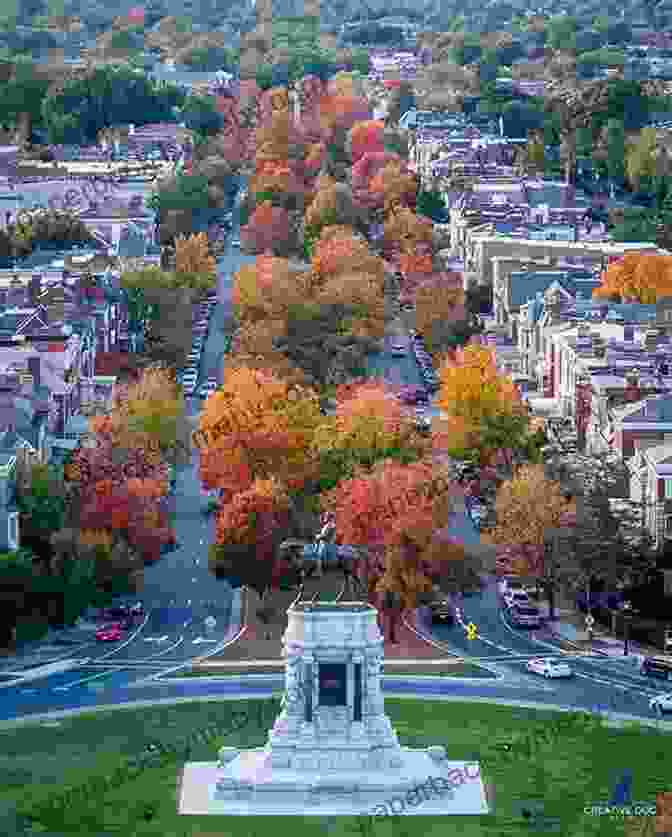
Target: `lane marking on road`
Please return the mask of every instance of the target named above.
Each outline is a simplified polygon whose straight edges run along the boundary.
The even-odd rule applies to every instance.
[[[67,683],[60,687],[54,687],[55,690],[64,691],[74,686],[80,685],[99,678],[107,676],[116,671],[128,670],[128,666],[120,663],[117,669],[112,668],[91,676]],[[173,650],[184,642],[184,637],[180,636],[178,640],[173,645],[169,646],[162,651],[145,659],[137,662],[142,662],[149,661]]]
[[[164,635],[160,637],[148,637],[144,638],[144,642],[152,642],[161,643],[169,640],[169,635]]]
[[[624,692],[633,691],[654,695],[658,692],[650,692],[645,685],[635,682],[625,685],[622,681],[614,680],[604,680],[594,676],[574,671],[575,676],[603,685],[607,685]],[[570,652],[564,651],[540,640],[534,639],[529,640],[548,648],[553,648],[557,655],[563,654],[563,658],[570,656]],[[504,618],[504,613],[500,609],[500,620],[506,629],[514,636],[519,638],[519,635],[509,626]],[[602,662],[603,658],[589,660],[584,656],[573,654],[572,658],[595,663],[596,662]],[[457,609],[459,622],[464,626],[461,610]],[[508,650],[511,654],[515,653],[510,649],[500,649],[501,650]]]
[[[109,658],[118,652],[132,642],[135,637],[142,631],[147,624],[151,613],[151,611],[145,615],[144,620],[132,634],[128,637],[126,641],[109,652],[95,659],[102,660]]]
[[[214,639],[202,637],[198,637],[197,639],[192,640],[192,644],[212,643],[216,643],[220,641],[219,640],[215,638]]]

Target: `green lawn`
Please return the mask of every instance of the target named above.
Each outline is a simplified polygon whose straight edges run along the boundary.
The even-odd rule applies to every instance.
[[[247,837],[287,833],[287,818],[181,817],[176,814],[177,781],[187,741],[193,744],[185,760],[215,760],[217,748],[223,744],[245,748],[262,747],[279,704],[275,699],[255,701],[204,701],[136,710],[122,709],[63,719],[58,725],[34,724],[0,729],[0,834],[24,834],[15,810],[34,817],[34,833],[103,837],[114,834],[126,837]],[[557,819],[556,833],[570,837],[611,837],[625,833],[623,824],[607,818],[584,815],[584,806],[609,798],[616,778],[628,767],[633,773],[632,800],[655,801],[656,792],[669,791],[672,759],[672,736],[648,728],[607,729],[595,718],[485,704],[388,699],[385,705],[403,745],[414,747],[443,743],[452,759],[479,760],[493,810],[488,816],[456,818],[448,826],[445,818],[432,817],[374,820],[336,818],[330,823],[317,817],[295,818],[291,824],[293,837],[311,837],[328,832],[333,837],[359,833],[384,837],[457,834],[469,837],[509,837],[546,833]],[[153,764],[122,770],[126,760],[142,753],[149,742],[179,752]],[[523,814],[525,806],[540,816],[533,827]],[[195,741],[194,734],[208,727],[209,740]],[[233,712],[238,715],[238,732],[228,732]],[[629,834],[654,834],[652,817],[650,830],[631,830]],[[66,786],[75,790],[75,796],[64,800]],[[109,780],[116,772],[120,778],[113,786]]]
[[[493,678],[497,676],[491,671],[470,663],[458,663],[442,666],[431,665],[423,666],[388,666],[384,671],[384,676],[392,677],[398,675],[459,677],[482,678]],[[222,677],[255,674],[275,674],[284,675],[285,665],[282,663],[275,667],[269,666],[228,668],[224,671],[220,668],[207,669],[207,667],[186,670],[168,675],[170,677]]]

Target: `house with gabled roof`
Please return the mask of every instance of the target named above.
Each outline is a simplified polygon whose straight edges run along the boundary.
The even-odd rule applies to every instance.
[[[631,477],[630,488],[631,499],[644,505],[646,528],[654,540],[654,547],[662,553],[672,541],[672,441],[660,445],[641,448],[628,463]]]

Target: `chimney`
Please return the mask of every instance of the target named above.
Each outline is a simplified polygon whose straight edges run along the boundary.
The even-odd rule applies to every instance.
[[[29,285],[29,295],[30,303],[33,307],[37,307],[39,304],[39,297],[41,290],[42,274],[38,273],[33,273]]]
[[[28,358],[28,370],[33,378],[34,386],[36,390],[40,385],[40,365],[41,361],[39,356]]]

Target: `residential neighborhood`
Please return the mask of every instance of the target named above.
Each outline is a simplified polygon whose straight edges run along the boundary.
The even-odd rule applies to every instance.
[[[348,819],[385,809],[431,775],[471,777],[415,813],[458,816],[465,835],[529,834],[532,827],[570,835],[607,833],[589,810],[632,807],[628,822],[668,818],[672,648],[672,87],[672,18],[663,4],[605,10],[588,0],[579,6],[387,9],[258,3],[244,9],[217,2],[175,9],[165,0],[112,10],[71,2],[61,8],[38,2],[3,18],[0,35],[0,619],[1,833],[172,834],[238,833],[243,813],[265,834],[271,816],[292,815],[298,827],[346,833]],[[246,716],[261,707],[254,731],[220,727],[235,700]],[[215,731],[198,739],[199,713],[211,712]],[[156,756],[131,777],[126,757]],[[517,779],[509,769],[524,740]]]

